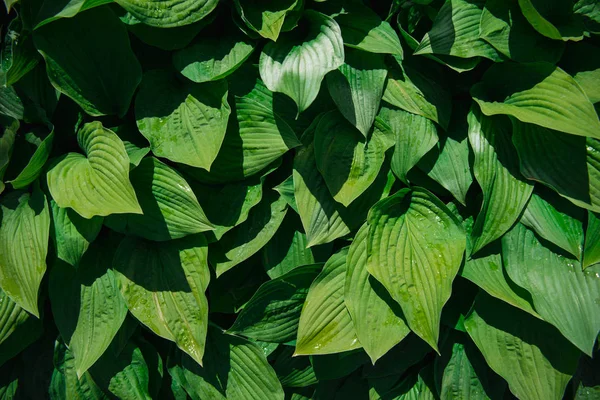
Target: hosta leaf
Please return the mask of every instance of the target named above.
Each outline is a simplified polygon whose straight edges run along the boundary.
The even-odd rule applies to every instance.
[[[289,14],[299,11],[304,4],[304,0],[270,0],[258,2],[251,0],[235,0],[235,4],[239,14],[248,27],[262,36],[273,41],[277,40]]]
[[[479,254],[467,260],[461,272],[461,276],[469,280],[474,283],[490,295],[524,311],[525,311],[538,318],[540,318],[536,311],[533,309],[531,297],[527,292],[512,281],[508,275],[503,265],[501,255],[501,249],[498,241],[486,248],[485,254]]]
[[[344,302],[344,289],[346,273],[346,260],[348,249],[344,248],[329,259],[320,273],[311,285],[300,317],[295,355],[328,354],[351,350],[360,347],[350,314],[347,309]]]
[[[368,219],[369,231],[367,242],[367,269],[387,290],[395,301],[399,303],[411,329],[437,350],[441,314],[442,308],[449,298],[452,290],[452,284],[461,264],[466,244],[465,234],[457,219],[440,200],[424,189],[416,188],[412,190],[404,189],[389,197],[380,201],[370,210]]]
[[[0,288],[19,306],[39,318],[38,303],[38,295],[40,284],[46,270],[46,258],[48,251],[48,247],[50,224],[50,213],[46,198],[40,188],[35,188],[32,194],[20,192],[13,192],[3,198],[0,204],[1,217],[0,232]]]
[[[564,48],[564,43],[552,40],[536,32],[522,14],[517,0],[487,0],[481,17],[479,36],[505,56],[515,61],[522,62],[528,62],[545,61],[555,63],[560,57]]]
[[[408,335],[410,331],[402,316],[402,311],[381,285],[375,279],[371,277],[367,269],[367,239],[369,227],[366,223],[359,230],[350,246],[346,260],[347,266],[344,295],[344,301],[353,322],[359,342],[374,363]]]
[[[279,196],[273,191],[268,191],[264,196],[260,203],[253,209],[249,213],[248,220],[243,223],[234,229],[228,232],[219,240],[218,244],[211,253],[210,257],[211,263],[215,269],[218,277],[230,269],[254,255],[271,239],[278,229],[282,222],[287,212],[287,204],[284,199]]]
[[[600,218],[595,214],[591,212],[588,212],[587,228],[585,238],[585,244],[583,262],[583,267],[586,268],[592,265],[600,262]]]
[[[418,167],[425,172],[433,179],[450,192],[461,204],[465,205],[467,200],[467,193],[473,181],[473,177],[469,163],[470,161],[470,155],[468,139],[468,126],[466,122],[466,114],[454,112],[459,116],[452,121],[446,135],[441,137],[437,145],[426,155],[421,160]]]
[[[165,164],[154,158],[146,158],[130,174],[143,214],[127,215],[127,232],[150,240],[163,241],[181,238],[188,235],[213,229],[213,225],[209,222],[192,189],[182,176]]]
[[[108,7],[99,7],[77,15],[72,18],[65,18],[42,27],[34,32],[35,45],[46,61],[46,69],[52,85],[80,105],[86,113],[95,116],[110,114],[124,115],[127,111],[134,92],[141,79],[141,67],[131,50],[126,29]]]
[[[78,153],[69,153],[59,162],[51,168],[47,174],[48,186],[53,198],[59,207],[65,208],[70,207],[83,217],[88,219],[96,215],[103,216],[113,214],[134,213],[138,214],[142,212],[129,178],[129,159],[122,142],[115,133],[102,127],[101,122],[93,122],[85,125],[78,131],[77,138],[80,148],[86,153],[87,157]]]
[[[293,175],[291,175],[283,182],[279,185],[273,188],[283,197],[284,197],[289,206],[298,214],[298,206],[297,206],[294,194],[294,184]]]
[[[193,43],[189,46],[173,54],[173,64],[178,71],[187,78],[195,82],[199,83],[218,80],[224,78],[232,73],[246,61],[254,51],[255,46],[253,42],[239,32],[232,35],[223,35],[219,37],[203,37]]]
[[[174,379],[179,381],[192,400],[212,399],[245,400],[250,399],[283,400],[285,395],[275,372],[268,362],[259,346],[244,339],[224,333],[218,327],[211,325],[208,332],[206,362],[204,368],[200,367],[190,358],[184,355],[181,359],[181,364],[169,369]]]
[[[586,30],[592,33],[600,33],[600,5],[594,0],[578,0],[573,7],[574,13],[581,15]]]
[[[321,264],[314,264],[297,267],[284,275],[263,284],[256,292],[241,312],[233,325],[228,331],[262,341],[283,343],[293,341],[296,337],[300,315],[311,284],[321,270]]]
[[[552,326],[504,303],[486,295],[480,295],[476,300],[472,313],[465,322],[466,330],[482,353],[488,365],[497,373],[508,382],[510,391],[520,399],[526,400],[535,399],[562,399],[565,388],[576,368],[580,352],[573,346]]]
[[[82,259],[78,269],[62,261],[57,261],[52,268],[49,281],[49,293],[54,318],[63,339],[73,354],[75,370],[79,378],[103,355],[124,321],[127,314],[127,307],[119,291],[114,272],[110,269],[114,252],[113,243],[105,240],[97,240]]]
[[[572,43],[568,45],[561,61],[561,67],[574,78],[584,91],[592,103],[596,103],[600,102],[600,48],[584,42]]]
[[[482,57],[500,62],[501,58],[494,48],[479,37],[479,27],[485,1],[481,0],[450,0],[445,2],[434,20],[432,28],[423,38],[414,53],[415,55],[424,54],[449,55],[463,58]]]
[[[316,164],[331,194],[336,201],[341,203],[346,207],[366,191],[373,183],[377,177],[383,164],[387,147],[381,133],[375,131],[368,140],[337,111],[330,111],[320,119],[315,131],[314,142],[314,148]]]
[[[55,346],[54,357],[55,368],[53,372],[49,390],[49,397],[51,400],[70,399],[87,399],[108,400],[109,398],[96,383],[89,373],[85,373],[79,378],[76,372],[75,363],[72,352],[66,347],[64,343],[57,341]]]
[[[384,90],[387,72],[382,56],[372,56],[367,57],[361,52],[357,50],[347,50],[345,56],[345,63],[336,70],[327,75],[327,82],[329,93],[343,116],[359,130],[367,138],[375,119]]]
[[[22,101],[17,94],[13,86],[3,87],[5,86],[0,85],[0,116],[5,116],[17,120],[22,120],[24,117],[24,107]]]
[[[518,170],[518,157],[510,138],[510,125],[508,120],[503,117],[486,117],[474,106],[468,116],[469,130],[469,141],[474,154],[474,160],[473,173],[483,192],[484,201],[481,210],[476,219],[471,236],[473,243],[471,254],[476,253],[488,244],[502,236],[518,219],[527,204],[533,190],[533,185],[524,180]]]
[[[251,90],[235,98],[236,116],[230,119],[225,138],[218,156],[212,166],[209,173],[201,169],[189,171],[196,179],[210,183],[221,183],[235,181],[239,181],[263,171],[289,150],[300,145],[298,140],[293,130],[280,115],[281,107],[286,107],[281,98],[274,97],[273,93],[267,89],[260,80],[256,79]]]
[[[152,398],[149,392],[149,368],[141,349],[134,342],[130,341],[125,346],[118,354],[112,348],[107,351],[89,371],[100,387],[101,387],[120,399],[127,400],[150,400]]]
[[[1,57],[0,58],[0,84],[3,86],[10,86],[17,82],[30,71],[38,65],[40,57],[33,44],[33,40],[31,34],[23,26],[23,22],[21,18],[14,18],[7,26],[2,46],[0,48]]]
[[[135,101],[135,112],[138,128],[150,143],[152,151],[155,155],[192,166],[209,169],[217,156],[224,138],[231,109],[227,102],[228,87],[225,81],[200,84],[178,81],[170,72],[156,70],[147,73],[144,77]]]
[[[88,10],[88,9],[112,2],[112,0],[71,0],[56,2],[49,0],[44,0],[36,18],[37,22],[35,29],[61,18],[69,18],[73,17],[79,13]]]
[[[298,217],[291,214],[288,214],[277,232],[262,250],[262,263],[266,272],[272,280],[289,272],[298,266],[313,264],[315,261],[312,250],[307,247],[308,241],[306,235],[300,231],[296,229]]]
[[[45,137],[32,129],[30,132],[25,133],[24,138],[29,144],[36,147],[35,151],[25,166],[14,179],[7,181],[16,189],[21,189],[26,187],[38,178],[51,152],[54,135],[53,131],[45,135]]]
[[[597,139],[579,137],[563,133],[531,124],[525,124],[513,120],[513,141],[518,152],[520,160],[520,170],[525,177],[545,184],[576,205],[593,211],[600,212],[600,143]],[[569,157],[564,156],[569,153]]]
[[[4,191],[5,186],[4,181],[4,176],[6,172],[8,165],[12,155],[15,140],[17,132],[20,126],[19,120],[12,119],[6,119],[6,124],[3,130],[3,134],[0,140],[0,194]]]
[[[286,346],[279,354],[276,359],[273,366],[277,374],[278,378],[284,387],[306,387],[317,383],[318,381],[311,363],[309,357],[293,357],[294,348],[290,346]]]
[[[373,53],[392,54],[402,57],[403,53],[398,35],[387,21],[382,21],[380,17],[371,9],[358,3],[349,4],[348,13],[342,13],[334,18],[340,26],[344,44],[349,47],[354,48]]]
[[[481,81],[472,87],[471,93],[485,115],[507,114],[516,118],[522,122],[535,124],[548,128],[576,135],[600,138],[600,122],[592,104],[579,84],[569,75],[561,69],[551,64],[540,62],[525,64],[507,63],[495,64],[487,70]]]
[[[572,3],[558,0],[518,0],[522,13],[532,26],[541,34],[555,40],[580,40],[583,36],[583,22],[573,17],[573,12]]]
[[[201,364],[204,352],[208,318],[208,305],[205,293],[210,277],[207,261],[206,241],[200,233],[180,239],[161,243],[153,243],[130,237],[124,239],[119,246],[113,263],[121,291],[131,313],[141,322],[159,336],[175,342],[178,347],[190,355],[196,362]]]
[[[445,129],[448,127],[452,105],[449,93],[437,82],[431,79],[415,69],[409,66],[404,66],[400,69],[394,68],[390,70],[387,85],[382,99],[388,103],[414,114],[423,116],[439,124]]]
[[[395,175],[399,177],[403,182],[407,182],[407,174],[419,161],[438,141],[437,129],[432,121],[424,117],[401,110],[390,108],[384,106],[381,109],[375,123],[377,129],[383,132],[390,132],[395,141],[395,145],[391,163],[391,168]]]
[[[163,28],[168,28],[188,25],[204,18],[217,6],[219,0],[178,0],[174,1],[168,0],[114,0],[116,2],[140,21],[148,25]]]
[[[0,344],[4,343],[14,332],[19,333],[18,327],[23,327],[28,320],[32,318],[25,310],[7,296],[5,292],[0,289]]]
[[[271,42],[266,45],[261,53],[259,66],[261,78],[269,90],[286,94],[294,100],[298,109],[298,114],[306,110],[313,102],[317,96],[322,81],[327,73],[340,67],[344,61],[344,51],[340,28],[336,21],[323,14],[308,9],[304,14],[309,26],[308,32],[304,38],[297,38],[290,34],[282,36],[275,44]]]
[[[537,194],[533,194],[524,212],[520,222],[533,230],[540,236],[567,251],[580,260],[582,255],[583,239],[582,213],[577,209],[557,196],[550,203]]]
[[[575,260],[551,250],[538,240],[532,231],[519,224],[502,238],[502,256],[508,273],[513,281],[531,293],[535,309],[545,320],[558,328],[564,336],[584,352],[591,356],[597,336],[600,331],[600,306],[596,301],[600,296],[600,278],[590,271],[582,271],[579,263]]]
[[[369,356],[361,349],[353,350],[331,354],[310,356],[311,364],[312,364],[316,375],[319,380],[325,380],[340,379],[353,372],[363,365],[369,363]]]

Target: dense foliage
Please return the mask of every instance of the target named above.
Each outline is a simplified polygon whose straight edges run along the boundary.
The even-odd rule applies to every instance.
[[[600,399],[600,385],[600,149],[600,1],[591,0],[4,0],[0,75],[0,399],[294,399]]]

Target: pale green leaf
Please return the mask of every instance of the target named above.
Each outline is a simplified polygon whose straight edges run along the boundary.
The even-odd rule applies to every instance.
[[[348,249],[344,248],[329,259],[320,273],[311,285],[300,317],[295,355],[305,355],[330,354],[355,349],[360,347],[352,320],[344,301],[344,292],[346,273],[346,260]]]
[[[268,89],[272,91],[284,93],[293,99],[297,106],[299,114],[308,108],[313,102],[317,96],[323,79],[327,73],[340,67],[344,61],[344,50],[340,27],[332,18],[312,10],[307,10],[303,15],[308,20],[309,28],[305,38],[299,38],[290,33],[281,37],[276,43],[270,42],[264,47],[260,57],[259,67],[261,77]]]
[[[70,207],[83,217],[88,219],[94,216],[106,216],[112,214],[134,213],[138,214],[142,213],[133,187],[129,179],[129,158],[125,150],[123,143],[115,133],[102,127],[101,122],[93,122],[84,125],[78,132],[77,137],[80,148],[85,152],[87,156],[77,153],[69,153],[50,169],[47,175],[48,186],[53,198],[59,207],[65,208]]]
[[[502,256],[507,272],[514,282],[531,293],[534,307],[543,319],[557,327],[564,336],[585,353],[591,356],[600,330],[600,305],[597,301],[600,297],[600,277],[590,271],[582,271],[580,263],[571,257],[567,257],[550,249],[537,239],[533,232],[519,223],[502,238]]]
[[[519,218],[533,191],[533,184],[527,182],[521,175],[519,171],[517,153],[510,139],[510,125],[509,120],[502,116],[486,117],[474,105],[468,116],[469,129],[468,136],[474,155],[473,173],[483,192],[483,204],[475,222],[471,236],[473,243],[471,254],[475,254],[488,244],[501,237]]]
[[[160,243],[148,242],[132,237],[125,238],[119,246],[113,263],[120,289],[130,311],[137,319],[159,336],[175,342],[177,346],[188,354],[198,363],[202,364],[205,345],[208,320],[208,304],[205,293],[210,277],[207,260],[207,249],[206,242],[201,233],[181,239]]]
[[[584,42],[569,43],[561,61],[561,67],[574,78],[584,91],[592,103],[596,103],[600,102],[600,47]]]
[[[245,24],[251,29],[263,37],[277,42],[280,33],[284,27],[284,23],[287,17],[296,12],[300,11],[304,4],[304,0],[263,0],[259,2],[251,0],[235,0],[235,5],[237,10]]]
[[[36,147],[35,151],[25,166],[14,179],[7,181],[16,189],[21,189],[27,187],[39,177],[48,158],[52,149],[52,145],[54,137],[54,132],[52,131],[44,137],[33,129],[31,131],[24,134],[24,139],[30,144]]]
[[[191,24],[204,18],[214,10],[218,4],[218,0],[119,0],[114,0],[141,22],[153,26],[163,28],[169,28],[182,26]]]
[[[390,297],[381,284],[371,277],[367,269],[367,239],[369,227],[366,223],[360,228],[350,246],[346,260],[347,266],[344,295],[345,304],[354,324],[359,342],[374,363],[408,335],[410,331],[403,318],[401,308]]]
[[[320,119],[315,131],[314,140],[314,149],[316,164],[333,198],[346,207],[360,196],[373,184],[381,169],[385,159],[386,144],[381,133],[375,130],[368,140],[336,110],[327,113]]]
[[[200,84],[179,81],[169,72],[162,70],[155,70],[145,74],[135,101],[135,114],[139,131],[148,139],[153,153],[157,156],[195,167],[199,167],[209,170],[219,152],[224,138],[231,109],[227,101],[228,88],[226,81]]]
[[[447,0],[437,14],[431,29],[423,38],[413,54],[417,55],[424,54],[449,55],[463,58],[480,57],[487,58],[497,62],[501,61],[501,57],[493,47],[479,37],[480,31],[479,27],[485,0]]]
[[[66,263],[59,260],[54,264],[50,274],[49,285],[49,294],[54,318],[62,338],[73,355],[76,374],[79,378],[98,360],[107,349],[124,321],[127,314],[127,307],[120,293],[114,273],[111,269],[114,252],[114,242],[99,239],[91,247],[87,253],[83,256],[77,269]]]
[[[108,7],[98,7],[70,18],[64,18],[42,27],[34,32],[34,40],[36,47],[45,59],[47,73],[53,86],[58,90],[71,98],[83,108],[85,112],[93,116],[112,114],[123,116],[128,110],[133,94],[141,79],[141,68],[131,49],[126,28]]]
[[[313,264],[298,267],[279,277],[265,283],[259,288],[240,313],[232,327],[227,331],[262,341],[286,343],[295,339],[297,333],[299,318],[311,284],[321,270],[321,264]]]
[[[522,122],[529,123],[575,135],[600,138],[600,121],[594,108],[581,86],[569,75],[561,69],[549,63],[540,62],[536,63],[520,64],[507,62],[500,64],[495,64],[486,71],[482,80],[471,88],[471,93],[485,115],[506,114],[516,118]]]
[[[34,188],[33,194],[16,191],[11,193],[3,198],[0,204],[1,217],[0,232],[0,288],[19,306],[39,318],[40,314],[38,308],[38,294],[41,282],[46,270],[46,258],[48,251],[50,224],[50,213],[45,194],[38,188]]]
[[[351,123],[367,138],[378,111],[385,85],[387,72],[382,56],[371,55],[366,57],[363,52],[356,50],[347,50],[345,56],[345,63],[336,70],[327,75],[327,84],[330,95],[345,118]]]
[[[19,332],[19,327],[23,327],[28,320],[32,318],[30,314],[8,297],[6,293],[0,289],[0,344],[7,340],[13,333],[18,334]]]
[[[573,346],[552,326],[487,295],[479,295],[470,316],[465,321],[466,330],[482,353],[488,365],[498,374],[508,382],[510,391],[521,400],[561,400],[567,385],[576,369],[578,359],[581,353]]]
[[[453,281],[461,265],[466,244],[465,232],[456,218],[444,204],[431,193],[421,188],[403,189],[391,196],[380,201],[370,210],[368,219],[369,231],[367,242],[367,269],[386,289],[400,305],[410,328],[428,343],[437,350],[442,308],[450,297]]]

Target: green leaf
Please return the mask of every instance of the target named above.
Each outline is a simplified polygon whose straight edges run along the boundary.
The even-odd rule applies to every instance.
[[[5,116],[17,120],[22,120],[24,117],[24,106],[22,101],[17,94],[13,86],[5,87],[0,84],[0,116]]]
[[[583,38],[583,26],[582,22],[573,16],[573,12],[572,3],[559,0],[518,0],[522,13],[532,26],[541,34],[555,40],[579,40]]]
[[[473,106],[468,116],[469,130],[469,141],[474,154],[473,173],[483,192],[483,202],[481,210],[476,219],[471,236],[473,243],[471,254],[475,254],[488,244],[502,236],[519,218],[533,191],[533,185],[521,177],[518,166],[518,157],[510,138],[510,128],[509,121],[503,117],[487,117]]]
[[[227,331],[262,341],[284,343],[293,341],[296,337],[300,315],[311,284],[321,270],[321,264],[314,264],[297,267],[291,271],[262,285],[242,310],[232,327]]]
[[[287,22],[286,18],[301,10],[304,4],[304,0],[270,0],[258,2],[250,0],[235,0],[235,6],[242,19],[248,27],[263,37],[277,42],[280,33],[284,27],[284,22]]]
[[[493,47],[480,38],[479,24],[481,20],[485,1],[481,0],[447,0],[435,17],[432,28],[423,38],[413,54],[418,55],[430,54],[447,55],[463,58],[482,57],[498,62],[503,60]]]
[[[561,56],[564,48],[564,44],[550,39],[536,32],[522,14],[517,0],[487,0],[481,15],[479,37],[492,45],[496,50],[512,60],[519,62],[529,62],[544,61],[556,63]]]
[[[0,140],[0,195],[4,190],[5,186],[4,181],[4,176],[11,158],[13,150],[15,140],[17,132],[20,126],[19,121],[14,119],[9,119],[3,129],[3,134]]]
[[[214,184],[235,181],[239,181],[265,170],[274,162],[291,149],[300,145],[298,140],[293,130],[281,116],[282,107],[286,107],[281,98],[273,95],[260,80],[251,80],[252,89],[240,96],[235,97],[236,118],[230,120],[220,152],[212,165],[209,173],[201,169],[192,170],[186,169],[190,174],[200,181]]]
[[[580,260],[582,256],[584,234],[581,220],[582,214],[579,209],[572,206],[567,202],[557,196],[551,198],[552,202],[548,202],[537,194],[533,194],[521,218],[520,222],[534,231],[540,236],[567,251]]]
[[[74,359],[72,352],[66,347],[64,343],[57,341],[55,345],[54,358],[55,369],[54,369],[49,389],[49,398],[52,400],[71,399],[87,399],[108,400],[109,398],[96,383],[89,373],[84,373],[81,377],[77,377]]]
[[[218,327],[211,325],[208,330],[206,363],[203,368],[199,366],[189,357],[183,356],[179,365],[174,366],[169,370],[174,380],[178,380],[192,400],[213,399],[244,400],[251,399],[284,400],[284,392],[274,370],[270,365],[259,346],[244,339],[224,333]]]
[[[116,0],[114,1],[130,13],[137,19],[145,24],[161,28],[172,28],[191,24],[204,18],[214,10],[218,4],[218,0],[178,0],[177,3],[173,3],[169,0]]]
[[[42,5],[36,18],[37,23],[34,29],[36,29],[46,24],[62,18],[69,18],[73,17],[79,13],[88,10],[88,9],[112,2],[112,0],[69,0],[57,2],[50,0],[44,0]]]
[[[155,155],[192,166],[209,169],[217,156],[224,138],[231,109],[227,102],[227,85],[225,81],[199,84],[178,81],[172,74],[163,70],[156,70],[146,73],[135,101],[135,112],[138,128],[150,143],[152,151]],[[162,100],[157,102],[157,98]]]
[[[320,119],[315,131],[314,142],[314,148],[316,164],[331,194],[336,201],[347,207],[360,196],[373,184],[381,169],[385,159],[386,144],[382,134],[375,130],[368,141],[337,111],[330,111]]]
[[[356,349],[360,347],[352,320],[344,301],[344,290],[346,274],[346,259],[348,252],[348,248],[344,248],[330,258],[324,266],[322,271],[312,283],[302,309],[298,329],[295,355],[306,355],[329,354]]]
[[[15,178],[9,181],[14,189],[21,189],[28,186],[37,179],[42,172],[44,166],[51,153],[54,136],[54,131],[52,131],[43,138],[37,131],[33,129],[29,132],[25,133],[24,138],[29,144],[37,147],[28,162]]]
[[[414,114],[420,115],[440,124],[445,130],[448,127],[452,105],[449,93],[438,83],[410,66],[402,66],[400,69],[396,68],[389,70],[388,82],[383,96],[383,100],[390,104]]]
[[[369,231],[367,242],[367,269],[386,289],[395,301],[399,303],[411,329],[437,350],[442,308],[450,297],[453,281],[461,265],[466,244],[465,234],[457,219],[443,203],[428,191],[415,187],[413,190],[403,189],[391,196],[380,201],[370,210],[368,219]],[[400,252],[388,243],[396,243],[402,248]]]
[[[266,272],[271,279],[278,278],[299,266],[313,264],[315,261],[312,250],[307,247],[308,241],[306,235],[302,232],[296,229],[298,217],[290,213],[286,217],[276,233],[273,237],[262,250],[262,263]]]
[[[203,36],[189,46],[183,49],[173,53],[173,66],[184,76],[194,82],[200,83],[222,79],[231,74],[245,62],[253,52],[255,47],[255,43],[239,32],[236,32],[232,35],[225,35],[209,37]]]
[[[112,347],[106,352],[91,369],[90,373],[98,383],[98,385],[118,398],[125,400],[150,400],[152,398],[149,392],[149,368],[141,349],[134,342],[130,341],[125,346],[117,355]]]
[[[331,354],[309,356],[316,376],[320,381],[344,378],[345,376],[350,374],[365,364],[369,364],[369,357],[362,349],[353,350]]]
[[[40,57],[33,44],[33,40],[29,31],[23,26],[23,22],[21,18],[14,18],[7,26],[3,42],[0,48],[1,57],[0,58],[0,84],[3,86],[11,86],[17,82],[30,71],[38,65]]]
[[[143,214],[128,215],[126,232],[149,240],[162,241],[181,238],[185,236],[213,229],[191,188],[184,178],[173,169],[154,157],[144,159],[130,174]],[[123,216],[114,218],[123,219]]]
[[[345,56],[345,63],[336,70],[327,75],[327,85],[330,94],[343,116],[351,123],[367,138],[379,109],[379,105],[383,94],[387,73],[382,56],[373,56],[365,57],[364,53],[357,50],[347,50]]]
[[[409,333],[409,335],[379,359],[377,363],[371,366],[365,366],[364,375],[371,379],[390,377],[397,377],[402,375],[412,366],[420,362],[426,355],[432,351],[430,346],[413,333]]]
[[[584,91],[592,103],[596,103],[600,102],[600,48],[585,42],[579,42],[577,43],[569,43],[561,61],[561,67],[574,78]]]
[[[347,257],[347,265],[344,294],[344,301],[353,322],[359,342],[374,363],[408,335],[410,331],[403,318],[402,312],[397,303],[392,300],[381,284],[371,277],[367,269],[367,238],[370,227],[366,224],[360,228],[350,246]]]
[[[268,89],[274,92],[281,92],[292,98],[297,106],[299,114],[307,109],[313,102],[317,96],[323,79],[327,73],[336,69],[344,63],[344,51],[340,28],[336,21],[323,14],[308,9],[304,14],[308,24],[308,32],[304,38],[295,37],[291,34],[284,35],[276,43],[270,42],[264,47],[261,53],[259,65],[261,77]]]
[[[513,141],[519,155],[521,172],[526,178],[540,182],[548,186],[579,207],[594,211],[600,212],[600,143],[597,139],[579,137],[563,133],[531,124],[526,124],[513,120]],[[569,153],[569,157],[564,156]]]
[[[461,276],[469,280],[478,286],[490,295],[524,311],[529,313],[537,318],[541,318],[533,308],[530,294],[513,282],[508,275],[503,265],[501,254],[501,249],[499,242],[495,242],[486,249],[468,260],[467,260],[461,272]]]
[[[553,251],[537,239],[532,231],[519,224],[502,238],[502,257],[509,275],[513,281],[531,293],[534,307],[543,319],[557,327],[564,336],[585,353],[591,356],[600,328],[600,306],[596,301],[600,296],[600,278],[590,271],[582,271],[579,263],[574,259]]]
[[[126,317],[127,313],[127,307],[119,291],[114,272],[110,269],[114,252],[113,243],[103,240],[97,240],[82,258],[78,270],[63,261],[58,261],[53,265],[49,281],[49,293],[54,319],[63,339],[73,354],[75,371],[78,377],[82,376],[98,359],[106,351]]]
[[[276,358],[273,366],[283,387],[306,387],[317,383],[318,381],[310,361],[309,357],[293,357],[294,348],[286,345]]]
[[[600,263],[600,218],[595,214],[591,212],[588,212],[587,228],[585,238],[585,244],[583,262],[583,267],[586,268],[595,264]]]
[[[581,353],[565,339],[560,334],[554,327],[506,304],[485,295],[480,295],[476,300],[471,315],[464,321],[467,331],[483,355],[488,365],[497,373],[508,382],[510,391],[520,399],[562,399],[566,387],[577,366],[577,362]]]
[[[70,207],[83,217],[88,219],[96,215],[100,216],[129,213],[141,214],[142,212],[133,187],[129,179],[129,159],[122,142],[114,132],[104,128],[100,122],[93,122],[84,125],[78,132],[77,139],[80,148],[85,152],[87,156],[77,153],[69,153],[51,168],[47,174],[48,186],[53,198],[59,207],[65,208]]]
[[[569,75],[561,69],[551,64],[542,62],[536,63],[520,64],[508,63],[495,64],[486,71],[482,80],[471,88],[471,93],[485,115],[506,114],[516,118],[522,122],[530,123],[576,135],[600,138],[600,122],[592,104],[579,84]]]
[[[373,53],[392,54],[396,55],[402,58],[403,52],[398,35],[387,21],[382,21],[380,17],[373,10],[368,7],[362,6],[357,2],[352,4],[348,4],[348,13],[342,13],[334,18],[340,26],[344,45],[354,48]]]
[[[294,194],[294,186],[293,175],[290,175],[286,180],[277,186],[272,189],[276,190],[283,197],[291,208],[298,214],[298,206],[297,206]]]
[[[25,310],[7,296],[5,292],[0,289],[0,345],[4,342],[14,333],[19,333],[19,328],[25,326],[28,320],[32,318]]]
[[[33,194],[18,192],[13,192],[5,196],[0,203],[1,218],[0,231],[0,288],[19,306],[39,318],[38,301],[38,294],[41,282],[46,270],[46,258],[48,251],[48,246],[50,226],[50,213],[45,194],[38,188],[34,188]]]
[[[63,18],[34,31],[35,46],[45,59],[47,73],[53,86],[79,104],[85,112],[93,116],[112,114],[123,116],[128,110],[133,94],[141,79],[141,67],[131,50],[126,29],[108,7],[99,7],[77,15],[72,18]]]
[[[389,132],[395,141],[395,145],[391,163],[391,168],[395,175],[399,177],[404,183],[408,182],[406,175],[438,141],[437,129],[432,121],[424,117],[401,110],[390,108],[384,106],[381,109],[375,123],[376,128],[383,132]]]
[[[132,237],[125,238],[119,246],[113,263],[120,289],[130,311],[138,320],[159,336],[176,343],[178,347],[191,356],[197,363],[202,364],[208,319],[208,304],[205,293],[210,277],[207,261],[207,248],[205,238],[200,234],[161,243],[148,242]]]

